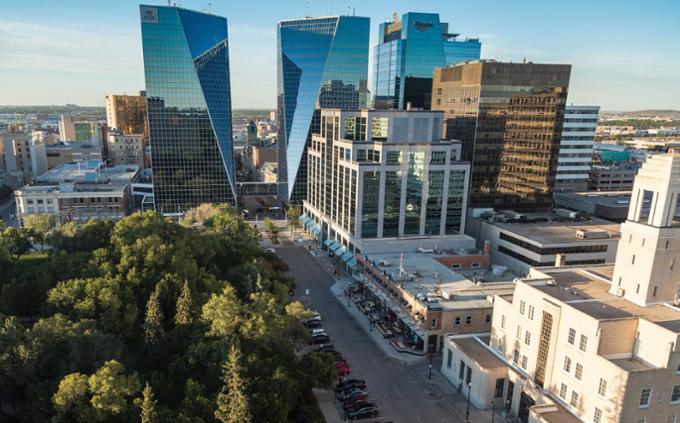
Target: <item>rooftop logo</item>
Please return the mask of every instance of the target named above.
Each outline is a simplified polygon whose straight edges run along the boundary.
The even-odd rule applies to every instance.
[[[158,17],[157,8],[153,7],[148,7],[144,6],[146,7],[141,7],[140,11],[141,13],[141,22],[144,23],[158,23]]]
[[[414,23],[414,27],[417,29],[422,32],[426,32],[428,30],[433,27],[433,26],[432,22],[423,22],[415,21]]]

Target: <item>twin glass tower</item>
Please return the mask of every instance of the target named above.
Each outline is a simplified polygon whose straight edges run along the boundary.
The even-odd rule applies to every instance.
[[[227,203],[236,206],[231,111],[227,22],[225,18],[175,7],[140,5],[141,26],[148,109],[148,118],[153,171],[154,203],[155,210],[166,215],[177,216],[202,203]]]

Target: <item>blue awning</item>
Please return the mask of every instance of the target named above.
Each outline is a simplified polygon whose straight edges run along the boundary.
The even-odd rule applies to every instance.
[[[328,247],[329,246],[334,243],[335,243],[335,241],[331,239],[327,239],[324,241],[324,245]]]
[[[316,228],[312,228],[311,231],[315,236],[320,236],[321,231],[320,230]]]
[[[341,248],[343,248],[342,244],[336,243],[338,242],[333,241],[333,243],[330,248],[333,253],[337,255],[338,255]]]
[[[342,255],[341,259],[343,262],[347,262],[354,257],[354,255],[351,251],[347,251]]]
[[[308,219],[307,215],[303,213],[303,214],[299,216],[298,220],[302,222],[306,222],[307,218]]]
[[[355,267],[357,264],[357,262],[355,258],[353,256],[347,263],[347,265],[351,268]]]
[[[342,256],[347,250],[346,247],[340,244],[340,248],[336,251],[335,250],[335,254],[338,256]]]

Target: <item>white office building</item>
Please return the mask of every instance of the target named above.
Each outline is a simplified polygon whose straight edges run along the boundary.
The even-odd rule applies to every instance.
[[[304,202],[303,222],[327,247],[340,246],[353,253],[373,253],[415,250],[419,248],[461,248],[473,246],[474,240],[464,235],[469,175],[469,163],[460,162],[460,145],[457,141],[441,141],[442,112],[418,111],[375,111],[369,110],[343,111],[334,109],[321,111],[321,134],[312,134],[312,142],[308,150],[308,197]]]
[[[592,164],[593,147],[596,133],[599,111],[599,106],[582,106],[566,105],[563,130],[561,139],[555,187],[555,191],[584,191],[588,189],[588,183],[589,175]]]

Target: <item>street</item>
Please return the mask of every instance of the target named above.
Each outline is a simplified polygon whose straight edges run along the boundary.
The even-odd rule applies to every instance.
[[[2,219],[3,224],[7,226],[11,226],[12,224],[16,224],[16,218],[10,221],[10,217],[16,213],[16,209],[14,200],[13,198],[4,203],[0,204],[0,219]]]
[[[333,279],[322,265],[300,246],[284,246],[276,248],[278,254],[288,265],[297,282],[295,297],[321,314],[325,328],[337,350],[341,352],[352,369],[352,377],[366,380],[370,396],[381,410],[380,418],[371,421],[402,423],[445,423],[456,423],[464,421],[459,409],[455,410],[447,396],[443,396],[437,386],[429,383],[427,379],[427,358],[412,365],[407,365],[398,360],[387,355],[366,333],[338,301],[330,290]],[[310,296],[304,295],[306,289],[310,290]]]

